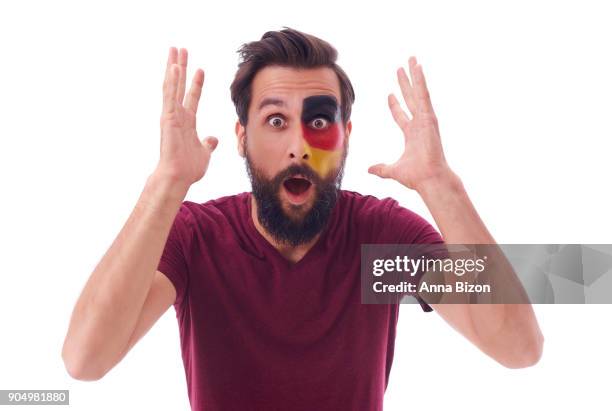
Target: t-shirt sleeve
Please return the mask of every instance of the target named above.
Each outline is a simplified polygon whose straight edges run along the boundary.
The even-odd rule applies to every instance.
[[[171,228],[157,269],[162,273],[171,281],[175,288],[176,292],[175,307],[180,306],[185,298],[189,281],[189,258],[193,235],[192,224],[192,216],[187,206],[183,203],[178,211]]]
[[[438,230],[424,218],[412,211],[402,206],[395,200],[391,198],[387,198],[383,200],[385,213],[387,222],[382,226],[386,228],[381,233],[381,242],[386,242],[390,244],[444,244],[444,240]],[[415,296],[423,311],[428,312],[433,311],[433,308],[417,295]],[[416,279],[417,285],[424,273],[419,271]]]

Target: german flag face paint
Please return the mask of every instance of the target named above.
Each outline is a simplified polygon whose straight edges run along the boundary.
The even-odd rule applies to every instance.
[[[318,95],[308,97],[303,100],[303,105],[301,118],[303,135],[307,145],[306,151],[311,161],[312,168],[323,178],[340,163],[342,154],[343,144],[343,138],[341,116],[339,105],[335,97],[327,95]]]

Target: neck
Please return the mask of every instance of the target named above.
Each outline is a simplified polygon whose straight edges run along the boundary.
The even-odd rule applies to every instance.
[[[288,260],[294,263],[298,262],[314,245],[319,238],[321,233],[317,234],[314,238],[307,243],[295,246],[292,246],[288,244],[279,242],[261,225],[257,216],[257,204],[253,195],[250,195],[251,207],[251,217],[258,232]]]

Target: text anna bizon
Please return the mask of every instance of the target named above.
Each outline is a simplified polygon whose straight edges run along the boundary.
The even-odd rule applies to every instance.
[[[373,261],[372,274],[377,277],[381,277],[386,273],[399,273],[413,277],[420,272],[453,274],[460,277],[467,273],[481,273],[485,268],[486,257],[473,259],[450,259],[428,258],[422,257],[415,259],[404,256],[398,256],[392,259],[377,259]],[[400,281],[393,284],[386,284],[382,281],[374,281],[372,286],[375,293],[473,293],[491,293],[491,284],[476,284],[466,281],[454,281],[450,284],[432,284],[422,280],[418,286],[412,281]]]

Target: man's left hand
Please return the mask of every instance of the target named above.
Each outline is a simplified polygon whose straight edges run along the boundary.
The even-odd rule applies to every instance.
[[[383,178],[392,178],[408,188],[421,192],[423,185],[454,175],[447,163],[443,152],[437,118],[434,112],[421,64],[417,64],[416,58],[412,55],[409,59],[409,66],[412,83],[403,67],[397,70],[398,80],[404,100],[411,114],[412,118],[402,109],[396,97],[392,93],[388,97],[388,102],[391,113],[395,121],[403,132],[405,143],[404,151],[400,158],[393,164],[377,164],[369,167],[368,172]]]

